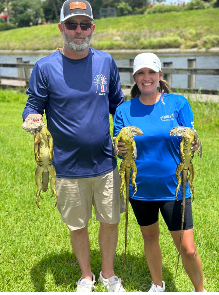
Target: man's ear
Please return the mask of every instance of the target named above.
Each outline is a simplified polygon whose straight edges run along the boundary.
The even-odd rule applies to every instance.
[[[95,24],[93,24],[92,29],[92,33],[95,29]]]
[[[58,23],[58,27],[61,33],[63,33],[63,28],[61,23]]]

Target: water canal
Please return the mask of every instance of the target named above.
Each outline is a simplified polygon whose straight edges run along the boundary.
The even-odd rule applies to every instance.
[[[172,62],[172,68],[188,68],[188,59],[196,59],[196,68],[219,68],[219,52],[211,53],[205,53],[207,52],[199,53],[193,53],[156,53],[161,60],[163,67],[163,63]],[[22,57],[23,61],[29,61],[30,64],[33,64],[41,58],[48,54],[40,54],[0,54],[0,63],[16,63],[16,57]],[[201,75],[196,75],[196,88],[215,90],[219,90],[219,76],[207,75],[209,76]],[[123,67],[124,66],[129,66],[129,59],[133,59],[136,55],[136,53],[124,53],[120,54],[112,54],[112,55],[116,62],[117,66]],[[172,75],[172,84],[171,86],[175,88],[179,87],[183,88],[187,88],[187,75]],[[17,69],[13,68],[0,68],[0,76],[17,77]],[[120,75],[122,84],[130,84],[130,73],[121,73]]]

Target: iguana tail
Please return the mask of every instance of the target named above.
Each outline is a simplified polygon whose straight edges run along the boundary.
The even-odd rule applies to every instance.
[[[125,268],[126,253],[127,245],[127,239],[128,223],[128,213],[129,197],[129,193],[130,177],[130,170],[132,169],[126,169],[125,173],[126,185],[126,212],[125,210],[126,214],[125,227],[125,247],[123,263],[122,280],[123,280]]]
[[[178,259],[176,269],[175,277],[174,281],[176,280],[177,272],[178,271],[179,259],[181,255],[182,240],[183,236],[183,228],[185,212],[185,203],[186,187],[187,181],[188,169],[183,169],[182,172],[182,190],[183,194],[182,203],[182,218],[181,223],[180,240],[179,248]]]
[[[43,172],[42,175],[42,188],[43,192],[46,192],[48,188],[49,178],[49,172],[47,171],[48,172]]]

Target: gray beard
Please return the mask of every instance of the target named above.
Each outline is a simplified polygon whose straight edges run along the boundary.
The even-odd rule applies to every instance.
[[[77,36],[79,37],[83,37],[85,39],[81,40],[83,41],[75,42],[66,35],[64,31],[63,33],[63,38],[64,42],[71,50],[76,51],[82,51],[86,50],[89,46],[91,41],[92,35],[92,34],[86,37],[85,37],[82,35],[78,34]]]

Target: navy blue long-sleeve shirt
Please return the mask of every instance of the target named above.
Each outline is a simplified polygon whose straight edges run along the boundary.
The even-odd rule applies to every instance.
[[[62,55],[59,50],[50,55],[39,60],[34,67],[31,76],[27,93],[29,97],[23,112],[23,120],[30,114],[43,114],[45,109],[48,128],[52,135],[54,143],[54,158],[53,163],[56,169],[57,177],[68,178],[75,178],[94,177],[112,171],[116,166],[116,160],[114,156],[111,138],[109,131],[109,113],[114,114],[117,106],[121,104],[124,100],[124,96],[121,90],[120,77],[115,62],[111,56],[107,53],[90,48],[88,56],[82,59],[76,60],[70,59]]]

